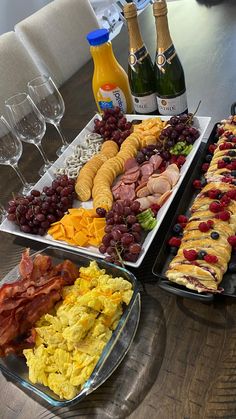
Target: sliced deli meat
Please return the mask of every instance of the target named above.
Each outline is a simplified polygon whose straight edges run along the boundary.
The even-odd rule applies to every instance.
[[[123,185],[121,186],[119,192],[120,190],[120,199],[123,200],[128,200],[126,199],[133,200],[135,197],[135,185],[133,184],[129,185]]]
[[[177,166],[178,165],[172,164],[167,167],[167,168],[162,174],[162,175],[167,177],[170,182],[172,186],[173,187],[178,181],[180,174],[179,170]]]
[[[153,174],[154,170],[153,165],[150,163],[144,163],[141,167],[141,174],[144,176],[151,176]]]
[[[125,161],[124,166],[124,170],[127,171],[133,168],[134,167],[139,167],[137,162],[135,158],[129,158]]]
[[[147,184],[150,194],[153,193],[153,194],[160,193],[158,194],[163,194],[171,189],[171,185],[167,178],[161,176],[157,178],[150,178]]]
[[[155,154],[151,156],[149,161],[153,166],[154,171],[158,169],[161,164],[163,160],[160,155]]]

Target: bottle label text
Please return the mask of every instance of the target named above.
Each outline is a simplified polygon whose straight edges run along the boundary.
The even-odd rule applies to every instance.
[[[135,112],[139,113],[140,114],[148,114],[156,111],[157,109],[157,105],[156,94],[154,93],[150,94],[147,94],[142,96],[132,95]]]
[[[183,92],[185,93],[180,93],[180,94],[175,96],[175,97],[170,98],[157,96],[157,100],[159,112],[162,115],[177,115],[182,113],[186,111],[187,109],[187,102],[186,91]]]

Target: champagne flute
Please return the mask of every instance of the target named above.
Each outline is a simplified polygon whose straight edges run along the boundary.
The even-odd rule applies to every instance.
[[[45,121],[43,117],[35,105],[30,96],[25,93],[18,93],[5,101],[5,104],[10,121],[13,129],[17,137],[22,141],[33,144],[37,147],[44,161],[44,166],[40,169],[39,174],[42,175],[50,168],[52,164],[46,156],[42,146],[41,142],[46,130],[46,125]]]
[[[15,136],[11,130],[11,128],[3,116],[1,116],[0,119],[0,165],[10,165],[14,169],[18,176],[23,186],[22,190],[20,191],[23,195],[27,195],[30,191],[34,185],[27,183],[24,177],[20,171],[18,167],[18,162],[22,154],[23,149],[21,141]]]
[[[59,156],[65,151],[69,144],[66,140],[64,135],[61,129],[60,123],[65,111],[65,107],[63,98],[56,86],[51,77],[45,75],[41,75],[28,82],[28,87],[29,93],[31,97],[45,119],[47,123],[53,124],[58,132],[60,136],[63,145],[57,150],[56,154]]]

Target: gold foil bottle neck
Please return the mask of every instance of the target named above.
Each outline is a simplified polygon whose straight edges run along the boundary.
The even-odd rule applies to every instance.
[[[165,0],[155,0],[153,4],[153,15],[156,17],[167,15],[168,10],[167,9],[167,5]]]
[[[127,19],[137,17],[137,9],[135,4],[133,3],[126,3],[128,4],[124,5],[123,11],[124,13],[124,17]]]

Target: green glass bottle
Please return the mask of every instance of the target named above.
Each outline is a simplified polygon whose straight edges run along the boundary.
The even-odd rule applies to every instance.
[[[129,58],[128,75],[131,92],[133,100],[134,109],[137,114],[157,114],[158,112],[156,96],[155,82],[154,67],[149,54],[144,44],[141,36],[137,18],[137,11],[135,3],[129,3],[124,6],[124,15],[127,22],[129,37]]]
[[[187,101],[185,81],[183,68],[177,54],[170,35],[167,17],[167,6],[165,0],[160,0],[153,3],[153,13],[155,17],[157,37],[157,49],[154,67],[155,71],[157,98],[158,107],[160,115],[177,115],[188,112],[187,107]]]

